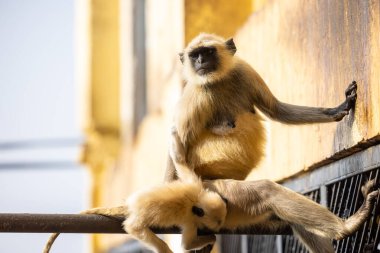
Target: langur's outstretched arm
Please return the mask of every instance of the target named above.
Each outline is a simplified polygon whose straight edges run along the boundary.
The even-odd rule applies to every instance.
[[[331,238],[338,240],[343,239],[357,231],[367,218],[372,208],[373,202],[378,195],[378,191],[372,191],[375,181],[373,180],[368,182],[362,187],[362,191],[365,201],[357,212],[346,220],[341,220],[342,223],[339,222],[336,228],[336,237],[323,237],[319,235],[312,233],[310,227],[307,231],[303,226],[296,224],[291,225],[294,234],[304,243],[311,253],[317,253],[322,252],[331,253],[335,252],[331,242]]]
[[[261,111],[271,118],[278,121],[289,124],[304,124],[311,123],[340,121],[344,116],[348,115],[350,109],[354,107],[357,96],[356,92],[357,88],[356,82],[354,81],[349,85],[345,92],[346,99],[343,103],[336,107],[332,108],[311,107],[305,106],[301,106],[284,103],[276,99],[261,78],[256,74],[257,76],[254,81],[254,105],[258,107]]]
[[[332,239],[340,240],[354,233],[364,222],[367,219],[373,205],[374,200],[378,195],[378,190],[372,191],[375,184],[375,180],[373,180],[366,183],[363,187],[364,202],[360,209],[346,220],[344,220],[334,214],[326,208],[305,197],[286,188],[272,182],[268,181],[266,183],[270,193],[266,204],[269,205],[274,214],[291,225],[296,224],[302,226],[305,230],[320,236]]]
[[[241,210],[253,210],[248,213],[255,216],[270,212],[279,219],[289,225],[299,233],[304,233],[296,227],[301,226],[304,230],[321,237],[338,240],[340,240],[354,233],[364,222],[368,217],[373,205],[374,201],[379,194],[379,190],[373,190],[375,184],[374,180],[369,181],[362,187],[362,191],[364,198],[364,202],[355,214],[344,220],[334,214],[325,207],[311,200],[306,197],[276,183],[269,180],[250,181],[220,180],[214,181],[204,181],[205,187],[213,191],[216,191],[234,204],[234,208],[238,208]],[[234,224],[234,221],[226,219],[224,228],[231,229],[239,228],[240,224]],[[271,219],[259,223],[264,227]]]

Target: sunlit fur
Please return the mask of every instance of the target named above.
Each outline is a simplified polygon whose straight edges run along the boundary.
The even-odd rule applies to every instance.
[[[191,41],[187,47],[184,51],[184,66],[183,72],[185,81],[193,84],[200,85],[213,82],[224,77],[224,76],[228,74],[230,70],[234,67],[234,62],[235,58],[231,57],[231,53],[226,50],[225,45],[225,39],[221,37],[214,35],[206,34],[202,33]],[[216,48],[219,59],[222,63],[217,70],[206,75],[199,76],[201,75],[196,74],[190,63],[188,54],[194,49],[200,47],[206,47],[208,46],[213,46]]]
[[[265,140],[265,132],[260,115],[252,112],[254,108],[254,103],[251,82],[261,82],[261,77],[245,63],[235,56],[226,48],[224,39],[213,35],[201,34],[191,42],[184,52],[184,76],[186,83],[181,99],[178,104],[175,120],[175,125],[182,141],[187,148],[187,160],[196,173],[203,178],[211,179],[224,178],[244,179],[262,158]],[[204,76],[200,76],[195,73],[188,57],[189,52],[198,46],[216,46],[221,68]],[[213,118],[216,111],[225,111],[232,114],[236,126],[231,133],[222,136],[214,133],[210,129],[205,127]],[[235,78],[230,72],[237,68],[249,74],[249,82],[245,81],[243,76]],[[206,85],[211,85],[210,89],[205,89]]]
[[[183,62],[185,86],[177,107],[174,119],[174,124],[186,152],[186,161],[191,169],[204,179],[245,179],[252,169],[256,167],[264,155],[265,133],[261,118],[256,109],[273,119],[288,124],[303,124],[321,122],[331,122],[341,120],[355,104],[357,86],[356,82],[352,82],[345,91],[346,99],[342,104],[333,108],[325,108],[293,105],[281,102],[274,96],[258,73],[247,63],[234,55],[236,49],[231,51],[231,43],[226,43],[226,40],[218,36],[207,34],[201,34],[192,40],[184,50],[181,57]],[[189,55],[194,49],[204,46],[213,46],[217,49],[218,65],[217,69],[204,75],[199,75],[194,71]],[[176,170],[173,164],[173,160],[169,157],[168,167],[165,178],[168,182],[176,178]],[[236,126],[225,134],[220,132],[220,126],[232,120]]]
[[[218,194],[212,191],[206,190],[202,187],[202,184],[200,180],[190,183],[184,183],[179,181],[168,183],[142,191],[135,193],[128,198],[125,206],[121,206],[112,208],[96,208],[81,212],[85,214],[99,214],[109,216],[125,217],[123,224],[125,231],[144,243],[153,250],[160,253],[167,253],[172,252],[166,243],[159,238],[151,231],[150,227],[170,228],[174,226],[181,227],[183,234],[183,247],[186,249],[200,248],[215,242],[215,236],[197,236],[197,228],[207,228],[214,231],[218,231],[224,222],[226,214],[226,204]],[[49,240],[45,248],[44,253],[48,253],[54,241],[58,234],[53,234]],[[192,210],[193,205],[204,210],[204,216],[200,217],[194,214]]]

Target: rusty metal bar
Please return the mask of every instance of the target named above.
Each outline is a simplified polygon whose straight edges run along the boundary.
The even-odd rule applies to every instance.
[[[125,232],[122,228],[122,218],[107,217],[105,216],[89,214],[44,214],[0,213],[0,233],[53,233],[57,232],[62,233],[97,233],[120,234]],[[258,226],[256,227],[252,227],[242,230],[232,232],[227,230],[222,230],[219,234],[291,234],[291,231],[289,227],[274,232],[272,231],[266,231]],[[178,228],[172,228],[168,229],[152,229],[157,234],[177,234],[181,232]],[[207,234],[207,231],[199,231],[199,234]]]

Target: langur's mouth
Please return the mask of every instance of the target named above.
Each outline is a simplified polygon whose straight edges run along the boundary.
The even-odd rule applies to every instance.
[[[199,75],[206,75],[214,71],[215,71],[215,67],[211,66],[203,66],[205,67],[201,67],[196,70],[196,73]]]
[[[199,75],[206,75],[210,73],[211,72],[213,71],[207,68],[201,68],[199,69],[195,72]]]

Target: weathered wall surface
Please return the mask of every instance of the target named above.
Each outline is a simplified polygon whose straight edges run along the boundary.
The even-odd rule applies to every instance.
[[[251,174],[250,178],[269,178],[278,180],[292,175],[338,152],[353,146],[360,141],[369,139],[379,135],[380,129],[380,12],[379,1],[357,1],[353,0],[335,1],[308,1],[291,0],[287,1],[271,1],[260,11],[252,15],[249,20],[235,36],[239,55],[253,66],[264,79],[274,94],[282,101],[294,104],[316,106],[333,107],[344,101],[344,90],[353,79],[358,82],[358,98],[355,111],[339,123],[318,124],[305,126],[287,126],[274,122],[268,122],[268,144],[266,161]]]
[[[234,35],[237,28],[243,25],[247,19],[257,7],[259,7],[260,2],[264,2],[265,1],[241,0],[235,1],[232,5],[230,0],[210,0],[206,1],[202,0],[185,0],[185,26],[186,30],[185,37],[185,43],[189,42],[201,32],[210,33],[215,33],[224,37],[230,37]]]

